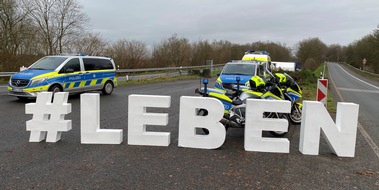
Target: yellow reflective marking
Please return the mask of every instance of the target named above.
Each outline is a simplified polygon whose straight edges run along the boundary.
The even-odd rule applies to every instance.
[[[81,81],[80,85],[78,86],[80,87],[84,87],[86,82],[87,81]]]
[[[51,72],[39,75],[32,78],[31,79],[31,80],[35,80],[36,79],[48,77],[49,78],[53,78],[59,76],[58,72],[56,71],[52,71],[54,72]]]
[[[47,91],[49,86],[50,85],[46,85],[44,86],[40,86],[32,88],[26,88],[22,90],[25,92],[32,92]]]
[[[93,80],[91,80],[90,86],[95,85],[96,85],[96,83],[97,79]]]
[[[232,101],[229,97],[223,94],[216,93],[212,92],[209,92],[209,96],[217,98],[231,103]]]
[[[69,88],[73,88],[75,83],[76,82],[71,82],[69,86]]]

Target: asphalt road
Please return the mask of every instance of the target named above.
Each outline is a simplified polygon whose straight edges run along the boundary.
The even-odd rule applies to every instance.
[[[223,146],[216,150],[204,150],[177,147],[178,130],[179,100],[180,96],[195,96],[194,89],[199,86],[199,80],[185,80],[179,81],[122,86],[118,87],[111,96],[101,96],[101,128],[116,129],[124,129],[124,142],[120,145],[80,145],[80,95],[70,96],[69,101],[72,105],[72,113],[65,117],[72,120],[72,130],[62,134],[62,139],[56,143],[28,143],[29,134],[26,130],[26,121],[33,117],[25,114],[25,103],[0,92],[0,189],[377,189],[379,185],[379,160],[363,136],[359,132],[357,137],[356,154],[355,158],[340,158],[333,154],[322,138],[319,156],[312,156],[302,155],[299,151],[299,136],[300,126],[291,126],[289,133],[285,137],[291,141],[290,154],[250,152],[244,151],[244,137],[242,129],[228,129],[226,140]],[[127,121],[128,105],[127,98],[131,94],[171,95],[171,109],[154,109],[154,112],[165,112],[169,114],[169,125],[164,127],[152,126],[148,130],[171,132],[171,145],[166,147],[132,146],[127,144]]]
[[[371,140],[375,148],[379,158],[379,149],[377,148],[379,144],[379,87],[379,81],[375,80],[371,80],[361,76],[351,70],[352,68],[337,64],[329,63],[328,65],[328,69],[332,83],[331,84],[333,96],[336,101],[340,101],[351,102],[359,104],[359,121],[362,127],[361,130],[367,133],[367,137],[370,142]]]

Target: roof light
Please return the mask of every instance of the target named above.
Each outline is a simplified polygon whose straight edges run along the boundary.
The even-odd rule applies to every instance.
[[[249,50],[245,52],[245,56],[247,54],[257,54],[268,55],[270,54],[266,51],[261,51],[253,50]]]

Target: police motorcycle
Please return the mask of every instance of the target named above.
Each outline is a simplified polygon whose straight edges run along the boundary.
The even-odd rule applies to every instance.
[[[302,111],[302,105],[301,101],[302,95],[302,91],[300,87],[297,83],[291,76],[286,73],[275,73],[276,81],[278,85],[282,90],[284,95],[285,100],[289,100],[291,103],[291,113],[288,115],[291,122],[295,124],[299,124],[301,123]]]
[[[245,128],[246,99],[250,98],[272,100],[283,100],[284,98],[283,94],[281,90],[275,83],[269,82],[266,84],[263,79],[258,76],[254,76],[244,85],[239,85],[239,77],[237,77],[237,85],[232,85],[232,89],[235,93],[228,91],[227,92],[212,88],[207,88],[208,80],[206,79],[203,81],[204,87],[200,89],[196,89],[194,92],[205,97],[211,97],[215,98],[219,100],[223,103],[224,107],[224,115],[220,122],[225,126],[226,130],[230,127],[235,128]],[[288,120],[287,114],[282,113],[270,112],[265,112],[263,116],[265,118],[277,118],[284,119]],[[269,131],[273,135],[279,137],[283,136],[287,134],[287,132],[281,131]],[[207,115],[207,110],[203,109],[199,109],[198,115]],[[209,132],[207,129],[203,128],[204,133],[209,134]]]

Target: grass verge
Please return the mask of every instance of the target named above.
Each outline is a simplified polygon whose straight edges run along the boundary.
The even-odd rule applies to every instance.
[[[321,64],[316,70],[312,72],[308,70],[306,70],[295,72],[290,73],[290,75],[294,75],[299,79],[298,82],[302,89],[303,93],[303,100],[309,100],[316,101],[317,95],[317,80],[322,77],[321,76],[322,71],[323,72],[324,68],[324,64]],[[327,110],[331,113],[336,113],[336,103],[332,97],[330,91],[331,90],[328,90],[327,101]],[[328,71],[326,66],[325,69],[324,78],[327,79],[328,77]]]

